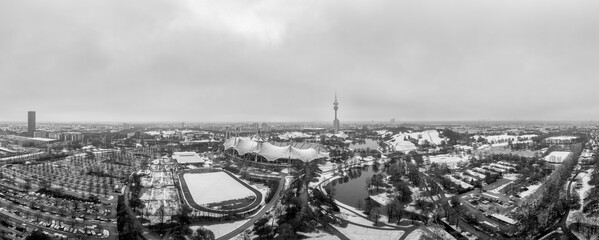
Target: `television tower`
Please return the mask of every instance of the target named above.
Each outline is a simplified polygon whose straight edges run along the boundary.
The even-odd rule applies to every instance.
[[[335,99],[333,103],[334,107],[335,108],[333,108],[335,112],[334,117],[335,117],[333,123],[334,133],[337,134],[339,130],[339,119],[337,117],[338,103],[337,99],[337,95],[335,92]]]

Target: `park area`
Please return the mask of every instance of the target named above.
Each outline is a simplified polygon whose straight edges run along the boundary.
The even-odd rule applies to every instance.
[[[194,202],[200,205],[210,205],[217,203],[240,199],[256,198],[255,194],[245,186],[224,172],[218,172],[196,173],[185,173],[183,177],[187,185],[188,190],[192,197]]]

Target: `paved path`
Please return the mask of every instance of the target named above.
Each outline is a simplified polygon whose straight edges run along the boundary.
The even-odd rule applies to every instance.
[[[284,190],[285,182],[286,175],[281,176],[281,177],[277,191],[274,195],[273,197],[268,204],[264,207],[255,215],[250,220],[233,231],[218,238],[216,239],[219,240],[231,239],[234,237],[240,234],[255,223],[258,220],[263,217],[266,213],[268,211],[273,207],[279,198],[280,196],[279,194]]]

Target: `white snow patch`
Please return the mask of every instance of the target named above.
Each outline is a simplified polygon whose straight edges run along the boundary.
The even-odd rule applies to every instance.
[[[420,240],[424,235],[424,230],[420,229],[417,229],[413,231],[408,235],[406,236],[405,240]]]
[[[531,185],[527,187],[529,189],[525,191],[520,193],[519,196],[522,198],[528,197],[529,196],[536,192],[538,189],[542,184],[543,183],[536,183],[538,184]]]
[[[435,163],[440,164],[444,163],[448,165],[449,166],[458,166],[456,165],[460,162],[467,162],[468,158],[468,156],[467,155],[463,157],[459,156],[441,155],[436,155],[434,156],[429,156],[428,160],[429,159],[431,163]]]

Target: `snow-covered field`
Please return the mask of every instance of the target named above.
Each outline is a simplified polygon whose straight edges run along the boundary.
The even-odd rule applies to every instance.
[[[212,172],[208,173],[188,173],[183,175],[193,199],[196,203],[201,205],[235,199],[239,199],[254,195],[254,193],[231,177],[223,172]]]
[[[518,138],[520,138],[521,142],[525,142],[532,139],[533,137],[537,137],[538,135],[533,134],[516,136],[512,135],[503,134],[501,135],[494,135],[486,136],[476,135],[472,137],[475,139],[479,139],[477,138],[481,137],[485,139],[490,143],[495,143],[504,141],[506,142],[509,140],[514,142],[518,142]]]
[[[427,141],[431,144],[439,145],[443,141],[446,139],[440,137],[438,131],[436,130],[427,130],[425,131],[419,132],[405,133],[405,135],[409,136],[414,139],[419,139],[419,144],[421,144],[425,142],[423,141]]]
[[[531,195],[537,191],[538,189],[542,184],[543,183],[536,183],[538,184],[531,185],[527,187],[529,189],[525,191],[520,193],[519,195],[521,198],[525,198]]]
[[[413,150],[416,150],[417,148],[412,142],[404,140],[403,136],[399,137],[401,136],[396,135],[390,140],[386,142],[397,151],[405,152],[409,152]]]
[[[387,145],[388,144],[393,147],[397,151],[409,152],[410,151],[418,149],[413,143],[408,140],[411,139],[417,139],[419,145],[424,144],[427,140],[431,144],[439,145],[446,138],[441,138],[438,131],[434,130],[427,130],[420,132],[400,133],[393,136],[391,140],[387,141]]]
[[[430,156],[429,159],[431,163],[435,163],[440,164],[445,163],[449,166],[455,166],[460,162],[462,161],[466,163],[467,159],[466,157],[453,156],[443,155],[437,155],[435,156]]]

